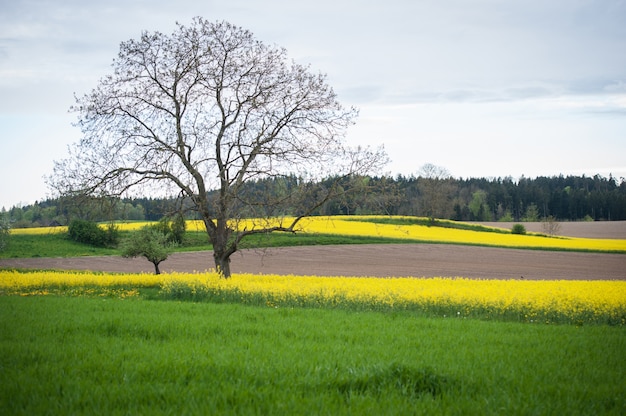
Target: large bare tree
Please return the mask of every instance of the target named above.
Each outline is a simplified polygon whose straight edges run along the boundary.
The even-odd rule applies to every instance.
[[[113,62],[113,73],[101,80],[92,92],[76,99],[75,111],[83,134],[81,141],[69,147],[68,158],[56,162],[47,184],[62,195],[80,194],[114,196],[155,192],[170,195],[174,193],[190,201],[204,223],[213,248],[215,267],[227,278],[230,274],[230,258],[246,235],[278,231],[295,232],[299,220],[347,188],[334,186],[335,181],[319,180],[330,177],[341,179],[377,171],[387,160],[383,148],[372,149],[346,146],[345,131],[354,122],[358,110],[342,107],[323,74],[314,74],[308,68],[288,60],[284,49],[267,45],[255,39],[250,32],[226,22],[212,22],[196,17],[189,27],[179,24],[172,35],[144,32],[140,39],[121,43],[119,55]],[[289,176],[299,178],[299,185],[278,198],[254,199],[241,190],[251,180]],[[236,225],[243,212],[288,213],[292,216],[257,223],[244,229]],[[258,210],[261,204],[275,209]]]

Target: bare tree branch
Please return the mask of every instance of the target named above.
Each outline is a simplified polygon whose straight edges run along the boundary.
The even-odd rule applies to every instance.
[[[140,39],[123,42],[113,65],[113,74],[102,79],[91,93],[77,98],[72,110],[78,114],[78,122],[83,134],[81,141],[70,147],[68,159],[57,161],[48,182],[50,187],[62,194],[121,195],[133,192],[177,193],[190,200],[205,225],[214,250],[215,265],[226,277],[230,274],[229,259],[244,238],[252,234],[276,232],[294,232],[299,221],[344,189],[328,180],[325,188],[310,185],[326,177],[343,178],[377,171],[387,160],[383,148],[375,150],[347,147],[344,138],[347,128],[353,124],[358,112],[353,108],[343,108],[323,74],[312,74],[308,68],[288,61],[285,49],[268,46],[255,39],[250,32],[225,22],[212,23],[196,17],[190,26],[180,25],[172,35],[144,32]],[[299,187],[272,201],[243,195],[244,185],[251,180],[295,176],[300,178]],[[258,212],[288,214],[288,210],[299,210],[290,224],[273,225],[252,230],[240,230],[231,225],[233,220],[262,207]]]

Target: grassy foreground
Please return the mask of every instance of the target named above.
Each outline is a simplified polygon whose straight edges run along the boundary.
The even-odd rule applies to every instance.
[[[275,308],[240,305],[85,297],[29,296],[0,296],[0,414],[336,414],[500,414],[566,414],[570,415],[625,414],[626,333],[622,327],[602,326],[538,325],[446,318],[421,318],[409,313],[361,312],[342,310]]]

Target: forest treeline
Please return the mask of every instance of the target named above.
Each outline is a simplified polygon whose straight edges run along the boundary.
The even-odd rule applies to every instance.
[[[600,220],[626,220],[626,181],[598,175],[591,177],[581,176],[522,178],[515,180],[511,178],[479,178],[461,179],[446,177],[400,176],[394,177],[367,177],[357,178],[357,191],[344,194],[340,197],[326,202],[315,211],[315,215],[367,215],[371,214],[420,216],[465,221],[536,221],[548,217],[561,221]],[[154,198],[147,197],[129,199],[73,198],[48,199],[34,204],[1,209],[13,228],[54,225],[64,225],[75,218],[97,221],[122,220],[141,220],[154,221],[185,209],[185,202],[172,198]],[[297,207],[293,207],[293,212],[268,212],[272,198],[281,198],[301,185],[297,177],[258,180],[247,184],[245,199],[264,200],[265,211],[247,211],[243,205],[239,216],[250,216],[288,214],[297,214]],[[346,187],[354,187],[355,178],[346,178]],[[186,218],[193,218],[193,212],[186,211]]]

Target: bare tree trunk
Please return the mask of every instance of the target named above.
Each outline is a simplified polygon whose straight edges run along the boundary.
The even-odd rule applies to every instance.
[[[159,275],[160,273],[159,264],[160,263],[157,262],[153,263],[155,268],[155,274]]]
[[[204,222],[211,242],[213,246],[214,259],[217,272],[224,278],[228,278],[231,276],[230,263],[230,257],[237,249],[237,244],[230,240],[232,231],[228,225],[228,218],[223,213],[227,209],[222,206],[214,223],[207,214]],[[221,204],[225,204],[224,200]]]
[[[214,253],[215,266],[217,271],[222,277],[227,278],[231,277],[230,262],[230,256],[223,257],[218,254]]]

